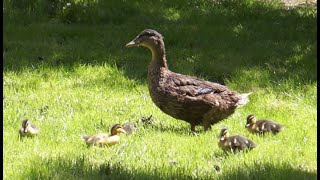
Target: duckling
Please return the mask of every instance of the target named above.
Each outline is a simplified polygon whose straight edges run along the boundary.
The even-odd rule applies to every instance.
[[[40,131],[40,129],[33,124],[31,124],[31,122],[27,119],[23,119],[22,122],[22,127],[19,128],[19,130],[20,138],[25,137],[33,137],[39,133]]]
[[[210,130],[212,125],[228,117],[234,113],[236,109],[248,103],[249,99],[248,96],[252,93],[247,93],[241,94],[235,91],[230,90],[229,88],[221,84],[207,81],[194,77],[173,72],[169,70],[166,58],[164,39],[162,35],[156,31],[151,29],[145,29],[133,40],[126,44],[127,47],[138,46],[143,46],[152,51],[152,60],[148,67],[148,87],[151,98],[155,105],[163,112],[172,117],[190,123],[191,131],[195,132],[195,125],[202,125],[205,131]]]
[[[218,145],[222,150],[227,151],[233,152],[237,150],[238,151],[245,150],[249,150],[254,148],[257,146],[252,140],[248,139],[245,137],[237,135],[233,136],[230,137],[229,131],[225,128],[223,128],[220,133],[220,141],[219,139]]]
[[[135,125],[134,124],[130,122],[127,122],[122,125],[124,130],[126,131],[127,135],[133,134],[136,130]]]
[[[143,117],[141,118],[141,122],[145,124],[153,124],[154,121],[151,114],[149,117]]]
[[[86,142],[87,146],[93,145],[93,146],[97,145],[102,146],[111,146],[116,144],[119,143],[120,139],[120,138],[119,134],[122,133],[126,134],[128,133],[124,130],[122,125],[118,124],[114,124],[111,128],[111,133],[110,135],[106,133],[101,133],[90,136],[86,135],[82,136],[82,139]]]
[[[259,134],[270,133],[276,134],[278,133],[285,128],[281,125],[269,120],[257,120],[255,116],[256,115],[250,114],[247,118],[247,123],[245,127],[251,132],[254,133],[261,133]]]

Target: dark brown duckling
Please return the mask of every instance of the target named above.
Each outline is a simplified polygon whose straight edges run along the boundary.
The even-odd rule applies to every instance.
[[[212,125],[226,118],[235,112],[235,109],[248,103],[249,101],[248,97],[250,93],[244,94],[240,94],[234,91],[229,90],[227,86],[199,79],[195,77],[185,75],[176,73],[169,70],[166,60],[165,45],[164,46],[163,36],[155,30],[147,29],[143,31],[134,39],[126,45],[127,47],[138,46],[143,46],[151,50],[152,54],[152,59],[148,69],[148,86],[151,98],[157,107],[165,113],[177,119],[190,123],[191,127],[191,131],[195,131],[195,125],[202,125],[205,131],[211,128]]]
[[[28,119],[23,119],[22,122],[22,127],[19,128],[19,132],[20,138],[25,137],[33,137],[37,135],[40,131],[40,129],[29,121]]]
[[[245,137],[237,135],[233,136],[230,136],[229,131],[225,128],[223,128],[220,133],[220,139],[218,143],[218,145],[222,150],[231,152],[238,151],[249,150],[254,148],[258,146],[251,140]]]
[[[101,133],[90,136],[86,135],[85,135],[81,138],[86,142],[87,146],[93,145],[94,146],[98,145],[101,146],[111,146],[119,143],[120,139],[119,133],[125,133],[126,135],[126,132],[120,124],[114,124],[111,128],[111,133],[110,135],[106,133]]]
[[[272,121],[268,120],[257,120],[255,116],[252,114],[250,114],[247,118],[247,123],[245,127],[251,132],[254,133],[262,134],[267,133],[271,133],[276,134],[283,130],[284,128],[283,126]]]

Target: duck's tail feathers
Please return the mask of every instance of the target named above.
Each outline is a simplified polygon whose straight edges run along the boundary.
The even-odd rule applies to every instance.
[[[84,134],[81,138],[86,142],[89,138],[91,136],[85,135]]]
[[[246,104],[250,101],[248,96],[253,93],[251,91],[250,93],[240,94],[240,99],[236,104],[236,106],[240,107],[245,105]]]

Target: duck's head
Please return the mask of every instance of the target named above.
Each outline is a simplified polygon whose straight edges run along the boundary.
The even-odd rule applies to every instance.
[[[111,135],[115,135],[121,133],[127,134],[128,133],[124,130],[122,125],[118,124],[114,124],[111,128]]]
[[[152,48],[153,46],[158,45],[162,42],[163,42],[163,36],[161,34],[154,30],[150,29],[145,29],[134,39],[128,43],[127,42],[126,47],[139,46],[139,45],[144,46],[148,48]]]
[[[226,139],[227,138],[228,138],[230,134],[229,135],[229,131],[225,128],[223,128],[222,130],[221,128],[220,137],[220,141],[225,141]]]
[[[30,121],[27,119],[23,119],[22,122],[22,126],[25,134],[26,132],[27,134],[28,128],[30,125]]]
[[[245,127],[250,127],[248,126],[252,125],[256,123],[256,119],[255,115],[251,114],[247,116],[247,123]]]

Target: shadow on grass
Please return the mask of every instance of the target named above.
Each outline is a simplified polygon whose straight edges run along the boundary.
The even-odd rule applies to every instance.
[[[263,3],[259,1],[243,0],[225,1],[227,0],[191,2],[187,1],[166,1],[149,3],[142,1],[126,1],[122,2],[110,1],[96,1],[97,4],[92,4],[92,11],[96,16],[89,13],[83,13],[79,18],[70,16],[68,20],[75,23],[65,24],[48,23],[44,25],[18,25],[4,26],[4,71],[22,71],[24,67],[48,66],[54,68],[65,67],[72,70],[73,66],[79,64],[87,64],[100,65],[104,63],[111,64],[123,70],[126,77],[145,83],[147,72],[147,66],[151,57],[149,50],[138,48],[127,48],[123,46],[144,29],[149,28],[157,29],[164,37],[167,49],[167,57],[170,69],[179,73],[205,77],[209,80],[222,83],[227,78],[238,75],[237,72],[256,67],[267,71],[269,79],[275,86],[287,79],[293,79],[296,83],[305,84],[316,82],[316,30],[316,9],[303,7],[288,9],[272,3]],[[92,25],[78,24],[83,22],[96,24]],[[96,20],[87,18],[90,16],[96,17]]]
[[[95,164],[91,164],[87,162],[88,158],[69,159],[59,158],[57,159],[39,159],[39,161],[35,161],[29,172],[26,174],[26,178],[37,179],[101,179],[167,179],[171,178],[182,179],[191,179],[188,175],[184,174],[184,171],[167,172],[163,172],[160,170],[155,169],[151,167],[147,167],[140,171],[134,170],[135,168],[131,168],[125,167],[119,163],[115,162],[109,162],[103,163],[99,165]],[[40,167],[41,168],[35,168],[33,167]]]
[[[227,173],[222,175],[221,179],[233,179],[237,180],[237,179],[241,180],[242,179],[253,180],[257,179],[261,180],[278,179],[294,179],[309,180],[313,180],[317,179],[317,173],[315,172],[309,172],[305,170],[301,169],[295,169],[285,164],[281,164],[280,167],[275,167],[274,165],[270,164],[257,164],[253,167],[247,168],[240,168],[236,171]]]
[[[214,173],[208,174],[204,177],[195,177],[190,174],[193,174],[186,169],[173,166],[169,168],[159,169],[152,167],[148,167],[138,170],[138,168],[124,166],[118,162],[108,162],[100,164],[89,163],[87,158],[81,157],[77,159],[68,159],[60,157],[62,158],[50,159],[39,159],[38,161],[34,161],[32,167],[25,169],[25,178],[36,179],[213,179],[245,179],[257,179],[261,180],[268,179],[306,179],[311,180],[316,179],[317,175],[316,172],[310,172],[300,169],[295,169],[285,164],[277,165],[277,166],[270,164],[256,164],[252,167],[244,166],[235,170],[225,171],[222,169],[218,174]]]

